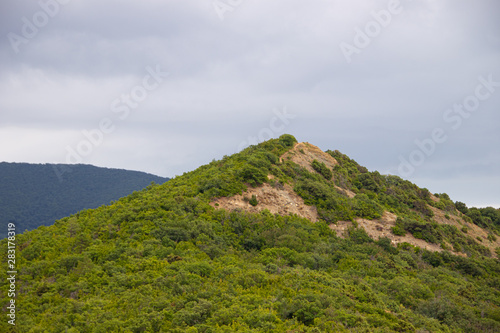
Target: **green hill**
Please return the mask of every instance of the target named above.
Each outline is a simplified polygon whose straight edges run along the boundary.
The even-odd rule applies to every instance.
[[[14,163],[1,162],[0,167],[0,218],[0,238],[6,237],[8,221],[14,221],[20,231],[36,229],[39,225],[51,225],[56,220],[85,209],[98,207],[116,200],[133,192],[144,188],[152,182],[161,184],[169,179],[141,172],[96,167],[88,165],[42,164]]]
[[[323,152],[309,144],[298,144],[293,136],[283,135],[175,178],[162,185],[152,185],[106,206],[84,211],[59,220],[55,224],[11,237],[11,247],[15,245],[15,262],[8,262],[7,240],[1,241],[2,257],[1,276],[13,277],[7,270],[15,271],[15,306],[10,305],[12,280],[0,279],[2,317],[0,331],[5,332],[500,332],[500,267],[496,224],[497,210],[488,218],[478,209],[481,221],[486,222],[488,230],[475,225],[473,218],[460,212],[446,194],[434,195],[399,177],[370,172],[338,151]],[[8,323],[15,313],[15,327]]]

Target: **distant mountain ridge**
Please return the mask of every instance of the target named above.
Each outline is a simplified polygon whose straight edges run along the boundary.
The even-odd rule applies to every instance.
[[[0,237],[5,237],[7,228],[5,227],[9,221],[15,221],[18,231],[31,230],[41,225],[51,225],[58,219],[78,212],[84,209],[95,208],[144,188],[153,182],[161,184],[169,179],[142,172],[99,167],[81,164],[72,165],[68,164],[37,164],[0,162],[0,169],[0,224],[2,228],[0,232]]]

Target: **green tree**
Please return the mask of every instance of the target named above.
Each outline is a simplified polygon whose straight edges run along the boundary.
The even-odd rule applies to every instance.
[[[464,214],[467,214],[468,210],[468,209],[465,203],[458,201],[456,201],[455,204],[456,209]]]
[[[317,161],[318,160],[313,160],[313,162],[311,164],[312,168],[317,172],[322,175],[325,179],[330,180],[333,176],[332,170],[328,168],[325,164],[325,163]]]

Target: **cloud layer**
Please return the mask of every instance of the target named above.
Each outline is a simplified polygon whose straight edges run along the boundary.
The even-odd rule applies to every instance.
[[[401,175],[434,192],[446,192],[454,199],[473,205],[500,205],[500,114],[500,4],[496,0],[356,1],[339,0],[299,1],[235,1],[223,0],[192,2],[149,0],[145,1],[45,0],[30,2],[7,0],[0,4],[0,100],[0,160],[39,163],[77,161],[96,165],[140,170],[170,177],[193,169],[212,160],[235,152],[248,144],[287,132],[326,149],[339,149],[370,169],[400,175],[402,160],[408,161],[414,170]],[[476,108],[472,103],[481,79],[492,81],[489,97],[479,100]],[[433,141],[433,131],[440,128],[447,140]],[[426,151],[418,143],[434,141],[434,148]],[[469,103],[469,109],[459,113],[453,107]],[[155,79],[154,71],[168,74]]]

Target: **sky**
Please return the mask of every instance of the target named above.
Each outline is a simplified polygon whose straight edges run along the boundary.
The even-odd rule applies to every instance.
[[[188,1],[158,0],[43,0],[35,1],[1,0],[0,9],[0,161],[39,163],[83,163],[106,167],[137,170],[167,177],[179,175],[251,145],[287,133],[325,149],[339,150],[373,171],[401,176],[434,193],[447,193],[452,200],[465,202],[469,206],[500,206],[500,3],[496,0],[316,0],[310,1],[288,0],[200,0]]]

